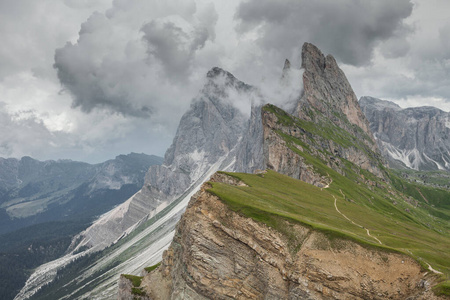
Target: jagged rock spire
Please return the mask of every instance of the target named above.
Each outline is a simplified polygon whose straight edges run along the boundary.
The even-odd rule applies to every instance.
[[[359,106],[357,98],[343,71],[338,66],[333,56],[329,55],[325,57],[323,53],[315,46],[309,43],[305,43],[302,48],[302,67],[304,70],[303,76],[304,92],[301,100],[298,104],[296,111],[297,115],[302,118],[311,119],[311,114],[307,112],[312,109],[318,111],[329,118],[339,126],[344,126],[349,132],[352,129],[346,125],[347,121],[359,127],[373,140],[372,134],[369,128],[368,122],[361,110]]]
[[[290,61],[287,59],[286,58],[285,63],[283,69],[284,70],[290,69],[291,65]]]
[[[287,59],[286,58],[282,72],[281,79],[281,81],[282,83],[289,79],[290,74],[291,64],[289,60]]]

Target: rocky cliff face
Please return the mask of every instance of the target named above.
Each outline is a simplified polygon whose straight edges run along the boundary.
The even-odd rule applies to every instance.
[[[394,103],[370,97],[361,97],[360,104],[370,123],[370,127],[376,138],[379,146],[383,154],[389,161],[392,167],[407,168],[418,170],[450,170],[450,113],[438,109],[433,107],[418,107],[403,109]]]
[[[265,106],[262,112],[263,136],[263,143],[264,161],[266,168],[274,170],[279,173],[289,176],[320,187],[325,187],[330,183],[330,179],[326,175],[322,175],[315,171],[312,165],[306,162],[303,156],[290,147],[282,136],[284,134],[290,135],[292,134],[298,137],[306,133],[303,129],[295,126],[295,123],[281,123],[279,119],[273,110],[283,111],[273,106]],[[306,150],[300,145],[294,146],[300,151]],[[286,113],[285,117],[289,118]]]
[[[192,103],[190,109],[182,117],[173,143],[165,154],[165,163],[160,167],[154,167],[147,173],[147,184],[153,189],[166,195],[175,195],[183,193],[190,185],[202,176],[209,167],[235,151],[236,146],[241,138],[248,118],[233,105],[231,97],[238,95],[249,102],[241,105],[250,106],[250,97],[246,96],[251,93],[252,88],[237,79],[231,74],[219,68],[213,68],[207,74],[208,81],[200,93],[199,97]]]
[[[258,169],[272,169],[278,172],[304,181],[322,187],[328,184],[325,174],[316,174],[311,165],[305,164],[304,159],[293,149],[288,146],[281,135],[293,136],[300,139],[311,150],[310,154],[320,156],[323,161],[327,161],[329,166],[341,173],[343,172],[339,162],[341,158],[345,159],[372,173],[381,178],[385,177],[380,167],[384,164],[376,143],[369,128],[367,120],[361,110],[355,95],[344,74],[332,56],[325,57],[314,45],[305,43],[302,49],[303,84],[304,90],[294,110],[291,115],[273,106],[264,106],[260,112],[255,106],[252,110],[251,119],[244,139],[239,148],[237,159],[234,170],[240,172],[252,172]],[[290,62],[286,61],[283,70],[281,84],[289,74]],[[305,151],[300,145],[296,145],[299,151]],[[280,112],[277,118],[276,112]]]
[[[164,254],[160,267],[143,278],[141,288],[150,299],[356,299],[436,299],[430,290],[427,274],[421,270],[420,265],[407,256],[386,252],[378,252],[361,246],[348,240],[330,240],[326,235],[298,224],[291,224],[285,221],[295,236],[296,242],[301,244],[301,248],[293,249],[286,236],[273,229],[228,209],[226,205],[215,196],[209,193],[207,184],[193,197],[185,213],[177,226],[175,236],[171,246]],[[210,179],[236,185],[243,184],[234,178],[221,174]]]
[[[333,56],[329,55],[325,57],[317,47],[308,43],[304,43],[302,50],[303,83],[304,91],[300,101],[299,101],[294,114],[302,119],[312,121],[318,124],[324,118],[332,121],[333,123],[349,132],[358,138],[374,151],[376,151],[376,146],[367,120],[359,107],[357,99],[344,73],[338,66]]]
[[[373,144],[367,146],[365,142],[359,139],[332,123],[322,120],[318,124],[299,119],[272,105],[265,105],[262,110],[262,120],[264,131],[264,157],[267,168],[272,169],[278,172],[320,187],[327,186],[330,182],[329,175],[317,173],[311,164],[305,164],[305,153],[318,158],[329,167],[341,174],[345,174],[345,161],[349,161],[359,167],[366,170],[383,179],[385,175],[379,167],[384,163],[378,150],[372,151]],[[296,138],[296,142],[290,142],[291,138]]]
[[[262,105],[256,105],[251,107],[251,114],[247,129],[237,149],[236,157],[236,161],[232,170],[239,172],[252,173],[256,170],[261,170],[266,169],[266,165],[264,155],[264,150],[263,143],[264,139],[262,117],[261,118]]]

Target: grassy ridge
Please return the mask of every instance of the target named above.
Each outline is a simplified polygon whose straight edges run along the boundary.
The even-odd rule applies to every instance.
[[[364,245],[402,252],[416,258],[426,269],[429,264],[435,269],[444,273],[444,280],[450,278],[450,224],[450,191],[408,182],[393,172],[384,168],[378,155],[348,133],[330,122],[322,126],[293,117],[275,106],[267,105],[263,109],[277,116],[278,123],[302,134],[296,137],[280,131],[275,131],[286,143],[288,148],[302,157],[319,174],[330,178],[333,182],[328,189],[322,189],[269,170],[265,176],[239,173],[228,173],[246,183],[249,187],[239,187],[213,182],[210,192],[218,196],[233,210],[264,223],[289,236],[289,232],[280,220],[298,222],[333,236],[343,236],[355,240]],[[319,144],[325,140],[331,140],[345,148],[353,147],[361,150],[374,160],[385,175],[386,180],[380,178],[341,157],[337,158],[341,163],[340,173],[327,166],[328,161],[314,154],[320,152],[324,158],[330,155],[326,149],[321,149]],[[354,225],[337,212],[334,205],[334,198],[340,211],[358,225]],[[446,281],[436,288],[442,292],[447,290],[450,281]],[[372,237],[367,235],[366,229],[370,230]],[[374,237],[380,240],[381,245]],[[301,146],[302,152],[297,145]]]

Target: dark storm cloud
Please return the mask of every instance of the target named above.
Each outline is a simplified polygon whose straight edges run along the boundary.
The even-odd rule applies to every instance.
[[[428,99],[441,99],[441,103],[450,103],[450,22],[428,31],[426,35],[423,31],[419,35],[414,37],[417,40],[412,45],[402,67],[406,71],[399,73],[394,70],[390,72],[385,70],[379,77],[370,79],[377,84],[378,93],[385,97],[396,99],[422,99],[423,103],[415,103],[415,105],[434,105]],[[380,51],[384,52],[386,50],[383,46]],[[420,22],[417,27],[424,26]],[[396,63],[396,61],[391,61],[391,63]],[[383,53],[386,57],[390,57]],[[394,54],[393,58],[397,58]]]
[[[380,79],[385,83],[381,87],[381,92],[385,95],[392,98],[403,99],[410,97],[433,98],[440,98],[444,99],[444,102],[449,102],[450,96],[450,65],[445,59],[443,60],[436,59],[432,60],[417,58],[417,61],[411,66],[415,76],[406,76],[395,74],[385,74],[386,78]],[[426,102],[420,105],[429,105],[431,104]]]
[[[282,1],[260,0],[250,0],[240,4],[235,17],[241,22],[237,28],[239,32],[244,33],[256,29],[260,36],[258,41],[265,49],[280,51],[287,57],[306,40],[313,43],[327,53],[332,53],[336,58],[344,63],[359,66],[369,64],[372,57],[374,48],[382,42],[396,37],[397,32],[408,32],[407,26],[402,23],[405,18],[411,15],[413,4],[408,0],[393,1],[389,0],[366,1],[350,0],[319,0],[315,1],[303,0],[286,0]],[[395,45],[390,45],[391,49],[387,53],[392,56],[404,55],[408,50],[407,41],[399,39]]]
[[[167,73],[172,76],[176,77],[185,78],[194,52],[186,43],[189,38],[187,34],[182,29],[171,22],[167,22],[163,24],[159,24],[154,21],[146,24],[142,29],[144,33],[144,39],[149,43],[149,54],[160,60],[163,64]]]

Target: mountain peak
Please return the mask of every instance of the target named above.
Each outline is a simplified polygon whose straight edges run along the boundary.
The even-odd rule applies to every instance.
[[[241,91],[248,91],[252,89],[252,87],[248,85],[236,78],[233,74],[218,67],[214,67],[208,71],[206,76],[208,80],[206,84],[203,89],[204,94],[220,94],[224,93],[224,88],[232,87],[234,89]]]
[[[325,57],[321,51],[314,45],[310,43],[305,43],[303,44],[301,58],[302,56],[302,67],[306,70],[310,70],[323,71],[325,67]]]
[[[302,68],[304,69],[303,80],[304,91],[301,99],[298,104],[295,112],[300,118],[317,122],[319,118],[325,117],[329,119],[334,123],[350,132],[356,131],[351,125],[359,126],[373,142],[373,137],[369,127],[368,122],[360,108],[355,94],[343,71],[339,67],[334,57],[330,55],[326,56],[315,46],[309,43],[305,43],[302,48]]]
[[[368,96],[362,96],[359,101],[359,103],[361,107],[362,108],[366,106],[373,106],[381,109],[388,108],[396,110],[400,110],[401,108],[399,105],[393,102],[385,100],[383,100]]]
[[[291,64],[289,60],[287,59],[286,58],[282,72],[281,79],[281,80],[285,80],[284,79],[289,77],[289,73],[291,69]]]
[[[370,123],[371,128],[377,138],[378,145],[384,155],[387,159],[391,167],[398,168],[408,168],[418,170],[450,170],[450,140],[449,136],[450,128],[450,113],[445,112],[436,108],[427,106],[419,107],[412,107],[404,109],[392,102],[371,97],[361,97],[360,104],[362,109]]]
[[[207,78],[209,79],[213,79],[218,77],[221,76],[228,78],[228,79],[233,81],[237,80],[230,72],[226,71],[219,67],[213,67],[212,69],[207,72]]]
[[[290,69],[291,68],[291,64],[289,60],[287,59],[286,59],[284,64],[283,71],[286,70]]]

